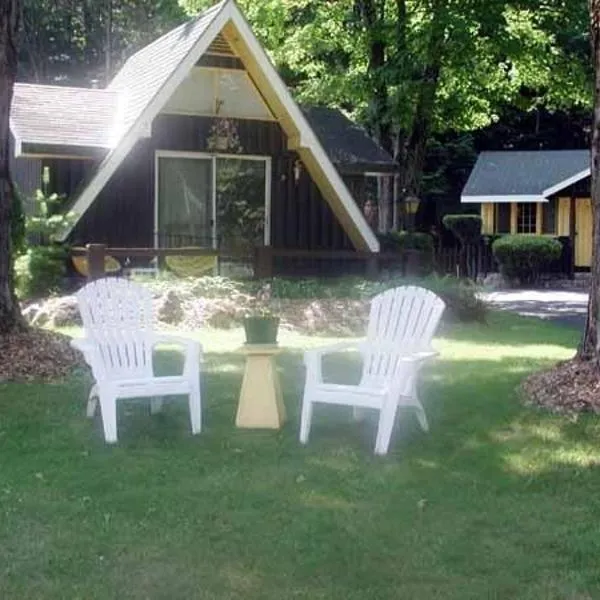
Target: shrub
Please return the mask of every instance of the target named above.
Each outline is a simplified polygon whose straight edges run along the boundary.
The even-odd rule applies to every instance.
[[[57,291],[61,286],[66,273],[66,265],[67,251],[59,246],[36,246],[30,248],[15,260],[15,282],[16,292],[19,299],[26,299],[38,297]]]
[[[434,264],[434,243],[433,238],[430,234],[418,232],[392,232],[380,235],[379,238],[382,252],[391,252],[404,253],[408,251],[415,251],[414,255],[406,257],[409,262],[406,269],[413,274],[423,276],[432,272]]]
[[[390,232],[386,234],[381,234],[379,238],[382,250],[393,252],[395,251],[400,252],[408,250],[416,250],[426,253],[433,254],[434,249],[433,238],[430,234],[418,232],[412,232],[403,231],[399,232]]]
[[[53,243],[54,237],[73,221],[73,213],[65,213],[60,212],[62,200],[57,194],[47,195],[39,189],[35,194],[36,214],[25,217],[23,229],[23,216],[13,227],[13,244],[16,240],[21,239],[20,252],[15,261],[15,286],[17,295],[21,300],[40,296],[57,291],[62,285],[66,272],[67,249]],[[44,183],[47,184],[48,174],[45,168],[44,173]],[[26,250],[27,243],[31,243],[33,239],[37,241]]]
[[[479,215],[467,214],[448,214],[443,217],[442,221],[444,226],[454,234],[463,245],[473,244],[478,242],[481,236],[482,219]]]
[[[547,270],[552,262],[560,258],[562,251],[562,246],[559,240],[553,238],[524,235],[507,235],[496,240],[492,246],[493,253],[500,266],[502,274],[512,282],[523,284],[535,283],[543,272]]]
[[[394,281],[389,287],[411,284],[428,289],[440,297],[446,303],[446,319],[449,315],[452,319],[464,322],[484,321],[487,311],[487,305],[479,296],[477,286],[469,280],[459,278],[452,276],[439,276],[433,275],[428,277],[411,280]]]

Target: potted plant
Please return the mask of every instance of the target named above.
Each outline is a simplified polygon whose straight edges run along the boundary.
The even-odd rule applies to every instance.
[[[271,288],[268,283],[260,289],[251,303],[251,308],[248,313],[244,318],[244,326],[247,344],[277,344],[277,338],[280,319],[274,312],[271,296]]]

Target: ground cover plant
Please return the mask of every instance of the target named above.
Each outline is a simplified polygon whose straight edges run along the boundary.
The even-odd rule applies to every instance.
[[[170,403],[163,414],[151,417],[144,403],[121,406],[118,447],[105,446],[99,419],[85,420],[84,410],[88,381],[83,371],[53,385],[0,384],[0,598],[125,598],[278,599],[285,598],[367,599],[594,598],[600,595],[597,573],[600,450],[597,443],[600,425],[590,416],[568,419],[523,406],[515,390],[524,375],[572,355],[578,336],[575,331],[538,321],[492,312],[486,324],[447,324],[436,342],[442,356],[424,375],[422,394],[431,425],[430,435],[422,435],[409,414],[402,418],[388,458],[373,457],[375,422],[353,423],[348,410],[332,408],[316,412],[310,444],[304,449],[296,441],[302,379],[301,350],[328,340],[286,332],[281,340],[286,349],[279,362],[290,421],[281,432],[238,431],[233,426],[243,358],[235,351],[243,339],[241,331],[197,332],[207,348],[204,385],[205,429],[199,437],[189,435],[186,402]],[[338,357],[327,366],[330,378],[357,371],[353,355]],[[173,356],[160,356],[163,372],[173,368]]]

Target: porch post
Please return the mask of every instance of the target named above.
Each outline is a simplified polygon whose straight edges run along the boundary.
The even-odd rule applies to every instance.
[[[568,275],[570,279],[574,279],[576,254],[576,234],[577,236],[576,227],[576,197],[572,194],[570,198],[570,206],[569,229],[569,235],[571,250],[571,258]]]
[[[257,246],[255,250],[254,273],[254,277],[257,279],[268,279],[273,277],[273,255],[271,246]]]
[[[105,268],[106,244],[87,244],[86,247],[87,251],[88,273],[88,279],[92,281],[104,277],[105,273]]]

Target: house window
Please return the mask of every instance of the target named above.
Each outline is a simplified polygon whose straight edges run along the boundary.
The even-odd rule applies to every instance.
[[[517,203],[517,234],[535,234],[537,231],[537,207],[536,203]]]

